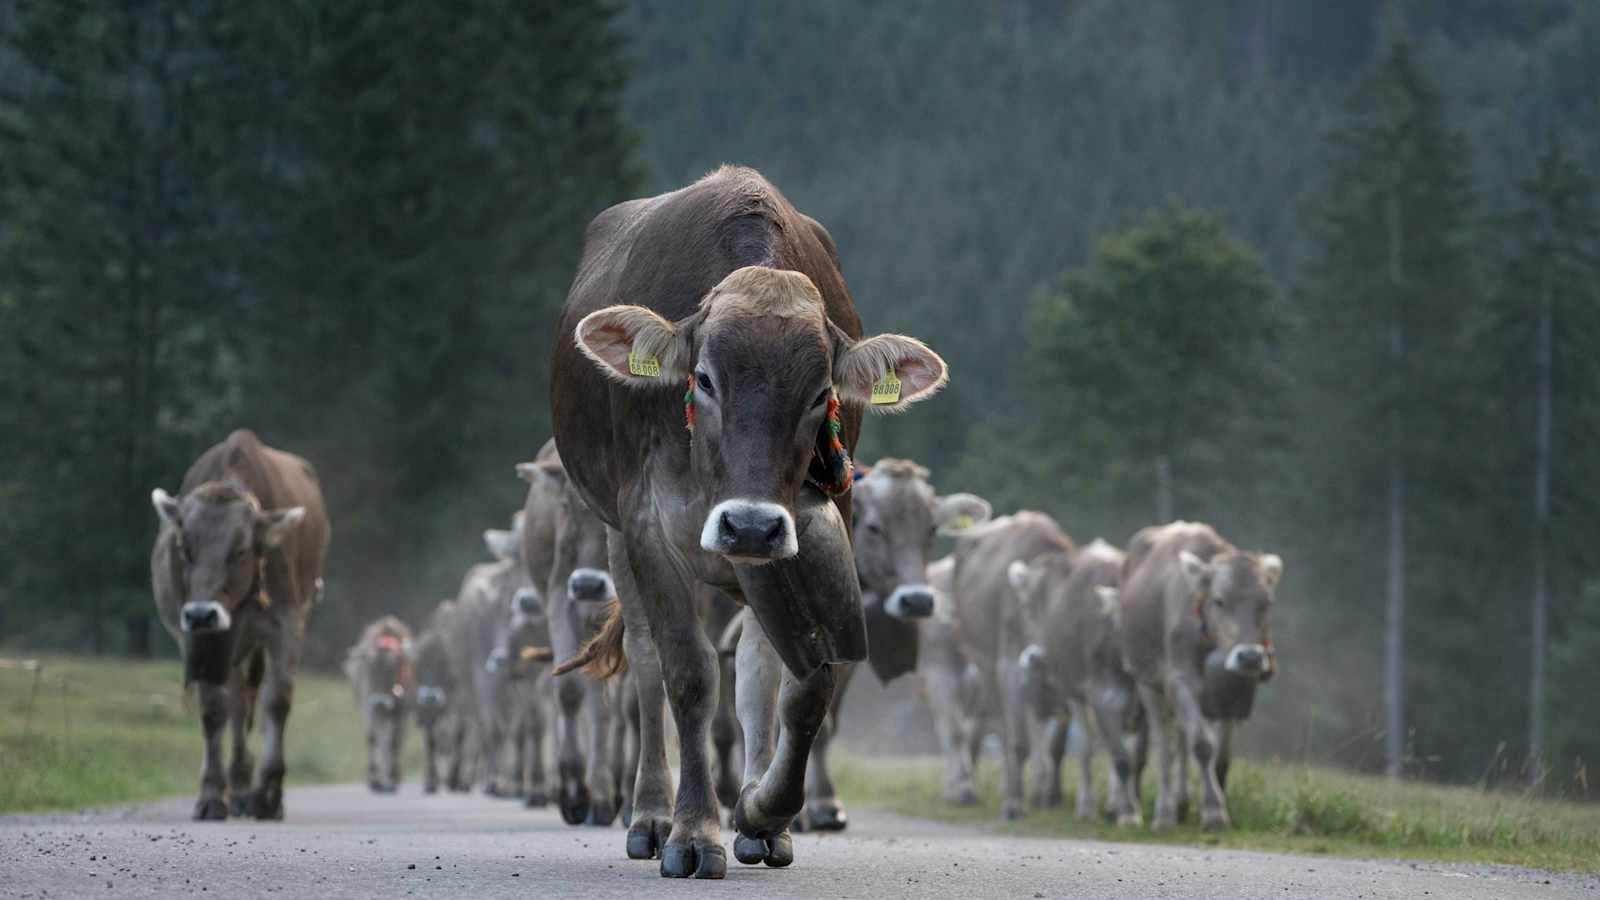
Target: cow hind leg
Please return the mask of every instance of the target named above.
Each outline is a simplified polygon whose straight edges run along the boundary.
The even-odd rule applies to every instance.
[[[1109,760],[1108,799],[1109,811],[1119,826],[1137,826],[1143,822],[1137,794],[1138,768],[1130,747],[1130,736],[1125,730],[1125,709],[1128,704],[1139,702],[1134,697],[1120,696],[1104,700],[1093,707],[1093,717],[1107,750]],[[1086,756],[1089,735],[1085,719]]]
[[[260,820],[281,820],[284,814],[283,801],[283,781],[286,769],[284,757],[284,743],[287,721],[293,704],[293,684],[287,666],[274,665],[272,673],[264,686],[264,704],[266,715],[263,757],[260,764],[255,792],[253,815]]]
[[[1164,693],[1159,686],[1141,685],[1137,688],[1144,707],[1151,740],[1155,750],[1157,773],[1157,791],[1151,825],[1152,830],[1159,831],[1175,827],[1178,822],[1176,799],[1172,782],[1175,769],[1170,739],[1174,730]]]
[[[828,751],[838,730],[840,708],[845,691],[856,668],[853,664],[835,666],[836,684],[833,701],[812,745],[807,773],[805,816],[807,827],[820,831],[842,831],[848,827],[848,815],[842,803],[838,799],[828,763]]]
[[[548,805],[547,762],[544,756],[544,744],[546,725],[546,712],[542,697],[536,697],[525,712],[526,717],[523,743],[526,763],[527,783],[524,805],[530,808],[541,808]]]
[[[784,672],[782,663],[749,610],[739,613],[743,618],[743,627],[737,647],[735,702],[745,742],[744,781],[746,786],[756,786],[771,766],[777,739],[776,715]],[[785,867],[793,861],[792,837],[786,827],[763,835],[737,834],[734,844],[735,857],[743,864],[764,863],[772,867]],[[741,791],[733,806],[737,816]]]
[[[611,770],[612,710],[607,706],[605,685],[591,682],[585,686],[585,709],[587,724],[588,753],[585,762],[585,780],[592,798],[585,824],[608,827],[615,819],[618,810],[617,795]]]
[[[1070,712],[1069,727],[1062,730],[1070,732],[1070,721],[1078,724],[1081,736],[1081,747],[1078,755],[1079,771],[1078,787],[1075,799],[1075,816],[1082,820],[1092,819],[1095,815],[1095,792],[1092,767],[1095,742],[1095,736],[1091,726],[1091,716],[1089,706],[1081,701],[1073,700],[1068,703]]]
[[[720,804],[730,810],[736,805],[741,784],[739,769],[735,759],[736,747],[741,736],[736,710],[734,666],[731,657],[719,652],[719,700],[715,717],[712,724],[712,741],[716,756],[716,774],[715,789]]]
[[[259,686],[259,677],[253,681],[236,673],[230,678],[228,707],[232,746],[232,758],[228,771],[228,792],[229,816],[244,816],[249,814],[252,804],[251,788],[255,763],[249,747],[249,742],[254,707]]]

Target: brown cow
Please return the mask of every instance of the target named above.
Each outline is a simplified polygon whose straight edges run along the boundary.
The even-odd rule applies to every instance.
[[[954,600],[957,637],[962,653],[977,667],[981,708],[1000,713],[1004,781],[1001,813],[1004,818],[1019,818],[1023,812],[1023,771],[1029,751],[1021,653],[1034,639],[1010,600],[1009,565],[1015,561],[1032,559],[1048,552],[1073,553],[1074,545],[1052,518],[1040,512],[1022,511],[973,528],[958,540],[955,551]]]
[[[1036,637],[1020,658],[1025,680],[1039,679],[1037,714],[1054,720],[1065,710],[1065,722],[1078,721],[1083,736],[1076,813],[1080,819],[1094,816],[1092,765],[1095,727],[1111,758],[1109,809],[1119,824],[1137,824],[1142,820],[1136,791],[1144,726],[1135,684],[1123,669],[1119,611],[1116,591],[1124,561],[1124,553],[1098,538],[1070,555],[1056,552],[1010,564],[1009,577],[1026,630]],[[1059,757],[1047,760],[1047,741],[1035,758],[1035,806],[1057,805],[1060,797]]]
[[[609,528],[610,567],[622,605],[629,664],[637,671],[642,749],[627,850],[634,859],[660,854],[663,876],[722,877],[726,866],[705,741],[720,689],[716,652],[695,609],[696,585],[714,587],[746,603],[762,627],[743,629],[738,655],[737,703],[746,743],[746,782],[734,812],[739,860],[785,866],[793,858],[787,825],[801,810],[807,754],[834,692],[833,664],[865,657],[865,631],[848,530],[849,461],[865,408],[894,412],[937,391],[947,379],[945,362],[919,341],[894,334],[863,339],[830,236],[753,170],[726,167],[677,192],[616,205],[593,220],[558,332],[552,372],[552,415],[563,461],[579,492]],[[661,732],[662,693],[669,698],[681,738],[680,783],[673,803]],[[783,732],[774,733],[781,681]]]
[[[316,473],[305,459],[263,445],[252,431],[239,430],[203,453],[185,474],[177,499],[158,487],[151,494],[161,525],[152,553],[152,584],[159,616],[184,653],[186,681],[197,681],[205,750],[200,792],[193,814],[196,819],[221,820],[230,814],[277,820],[283,817],[284,734],[309,611],[321,595],[329,526]],[[258,698],[267,711],[263,756],[253,784],[248,739]],[[222,729],[231,722],[233,757],[225,779],[222,761]]]
[[[394,616],[385,616],[367,625],[358,641],[348,650],[344,669],[351,682],[357,704],[365,718],[368,755],[368,787],[375,793],[394,793],[399,783],[399,762],[405,717],[415,695],[416,681],[413,659],[414,648],[410,628]]]
[[[1125,668],[1136,680],[1157,755],[1158,791],[1151,828],[1162,829],[1176,825],[1187,806],[1188,753],[1192,752],[1201,772],[1204,793],[1200,825],[1210,830],[1230,825],[1224,793],[1234,719],[1247,715],[1249,704],[1219,703],[1227,709],[1218,716],[1205,685],[1244,680],[1251,684],[1271,678],[1276,666],[1267,620],[1284,563],[1277,555],[1240,552],[1206,524],[1180,521],[1141,530],[1131,539],[1120,591],[1123,630],[1122,651]],[[1176,751],[1169,744],[1174,737],[1179,742]]]

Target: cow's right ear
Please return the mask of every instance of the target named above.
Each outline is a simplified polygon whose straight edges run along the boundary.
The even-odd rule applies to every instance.
[[[164,489],[157,487],[152,492],[152,504],[160,519],[175,528],[179,526],[179,505],[177,500],[169,495]]]
[[[682,388],[690,373],[690,351],[680,326],[641,306],[619,305],[600,309],[584,317],[575,328],[575,340],[579,349],[609,377],[616,381],[634,386],[664,384]]]
[[[564,470],[559,462],[547,461],[543,462],[532,461],[515,464],[515,470],[518,477],[531,485],[547,482],[558,489],[564,484]]]
[[[1186,579],[1193,590],[1208,590],[1210,585],[1210,572],[1208,563],[1188,550],[1182,550],[1178,556]]]
[[[992,507],[988,501],[969,493],[957,493],[937,498],[935,504],[934,517],[938,533],[945,536],[955,536],[976,525],[989,521],[992,516]]]

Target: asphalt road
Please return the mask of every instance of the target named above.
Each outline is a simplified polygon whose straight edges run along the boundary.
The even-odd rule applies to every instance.
[[[283,824],[239,820],[201,825],[188,820],[188,800],[68,815],[0,818],[0,898],[84,897],[465,897],[574,898],[655,896],[770,898],[1139,898],[1455,898],[1600,897],[1600,879],[1511,868],[1346,860],[1228,851],[1011,837],[853,809],[851,830],[843,834],[796,836],[796,864],[784,870],[740,866],[731,856],[725,882],[660,879],[656,863],[625,859],[622,830],[563,826],[554,810],[527,811],[515,802],[456,795],[423,797],[409,784],[396,796],[372,796],[359,786],[296,787],[288,793]]]

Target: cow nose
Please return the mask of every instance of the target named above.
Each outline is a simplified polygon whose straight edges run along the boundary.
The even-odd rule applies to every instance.
[[[1259,674],[1266,670],[1268,663],[1268,657],[1264,646],[1257,644],[1242,644],[1234,647],[1229,654],[1225,663],[1225,669],[1236,672],[1250,674]]]
[[[226,630],[231,623],[226,609],[220,604],[214,601],[190,601],[181,608],[180,622],[183,632],[200,633]]]
[[[542,610],[542,603],[538,593],[534,589],[525,587],[518,590],[514,597],[514,606],[517,612],[525,616],[531,616],[538,615]]]
[[[1045,654],[1041,647],[1035,644],[1031,644],[1022,651],[1019,657],[1019,663],[1023,669],[1035,669],[1044,663]]]
[[[884,611],[894,617],[905,619],[927,618],[933,615],[935,607],[935,597],[930,587],[926,585],[900,585],[884,604]]]
[[[723,501],[712,509],[702,530],[701,545],[704,549],[738,559],[761,561],[793,557],[799,552],[792,514],[782,507],[773,503],[741,500]]]
[[[485,669],[488,673],[495,674],[500,673],[507,665],[508,655],[503,648],[495,648],[491,653],[484,665]]]
[[[581,602],[590,602],[608,599],[613,592],[609,575],[604,572],[590,568],[581,568],[574,571],[568,580],[568,591],[570,596]]]

